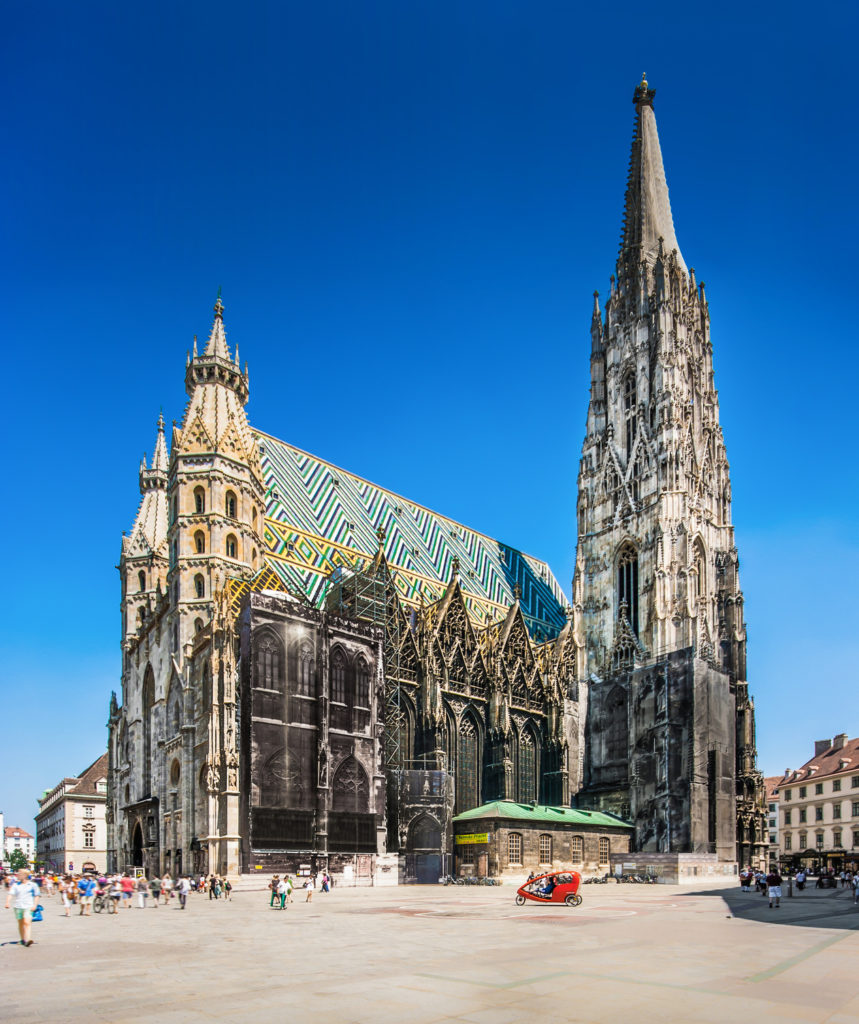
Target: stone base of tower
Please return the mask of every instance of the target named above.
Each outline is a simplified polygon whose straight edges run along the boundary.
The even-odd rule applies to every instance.
[[[730,677],[711,662],[697,657],[691,646],[644,665],[614,671],[591,681],[586,729],[585,789],[577,796],[577,806],[618,814],[636,825],[634,848],[643,853],[715,857],[714,863],[733,863],[736,858],[736,766],[735,699]]]
[[[611,855],[611,874],[647,874],[657,877],[659,883],[687,885],[712,884],[716,886],[737,884],[738,866],[736,861],[719,860],[715,854],[686,853],[638,853]]]

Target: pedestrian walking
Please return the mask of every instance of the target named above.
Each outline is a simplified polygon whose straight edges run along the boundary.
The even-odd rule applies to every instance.
[[[165,872],[161,880],[161,895],[166,906],[172,896],[173,882],[170,872]]]
[[[39,887],[29,879],[29,872],[25,867],[17,871],[16,880],[11,882],[7,890],[5,908],[12,906],[18,923],[19,939],[21,945],[28,947],[34,945],[31,936],[31,923],[39,896]]]
[[[224,896],[225,900],[231,901],[232,886],[228,878],[224,878]]]
[[[187,896],[191,890],[191,883],[187,876],[182,876],[178,884],[178,888],[180,905],[183,911],[186,907]]]
[[[122,897],[122,902],[125,907],[131,909],[131,903],[134,890],[134,880],[127,872],[123,874],[121,881]]]
[[[288,892],[285,880],[281,878],[278,883],[277,890],[277,894],[280,900],[280,904],[279,909],[282,910],[286,908],[286,901]]]
[[[161,880],[156,874],[149,883],[149,888],[151,896],[153,900],[153,907],[157,909],[162,885]]]
[[[88,875],[83,875],[77,885],[79,896],[80,909],[79,916],[91,916],[95,893],[97,889],[97,884],[94,878]]]
[[[775,906],[777,909],[780,905],[782,879],[778,872],[774,864],[770,869],[769,873],[766,877],[766,882],[769,899],[769,907],[773,908],[773,899],[775,899]]]
[[[853,901],[854,907],[859,901],[859,872],[854,872],[852,879]]]
[[[270,904],[270,908],[274,906],[277,896],[277,892],[279,880],[279,877],[276,873],[272,878],[269,884],[269,888],[271,892]]]
[[[805,886],[806,876],[804,869],[800,868],[796,876],[796,882],[798,891],[803,891]]]
[[[304,887],[306,891],[306,898],[305,902],[308,903],[312,902],[313,893],[315,888],[315,884],[313,875],[310,875],[305,882]]]
[[[149,894],[149,886],[147,880],[144,875],[140,875],[137,880],[136,887],[138,898],[138,905],[139,909],[145,909],[146,905],[146,900]]]
[[[58,882],[58,890],[60,894],[65,913],[64,917],[70,917],[70,911],[73,900],[73,894],[71,893],[72,885],[72,881],[70,876],[66,875]]]

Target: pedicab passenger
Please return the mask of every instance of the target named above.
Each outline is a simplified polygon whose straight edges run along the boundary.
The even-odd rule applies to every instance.
[[[545,896],[550,897],[557,883],[555,876],[550,876],[544,886],[539,890],[540,894]]]

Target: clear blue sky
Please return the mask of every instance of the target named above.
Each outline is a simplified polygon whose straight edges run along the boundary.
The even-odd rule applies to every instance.
[[[749,629],[749,676],[757,704],[760,766],[770,774],[806,761],[815,738],[859,731],[855,706],[857,649],[856,254],[855,5],[752,4],[390,3],[102,3],[13,3],[5,5],[0,71],[4,157],[0,165],[0,319],[5,355],[2,651],[3,737],[0,747],[0,805],[9,823],[29,826],[40,792],[85,767],[103,749],[109,693],[120,685],[118,551],[137,509],[137,461],[153,444],[159,407],[168,420],[182,416],[185,353],[194,334],[207,335],[217,286],[223,285],[228,337],[250,364],[253,424],[549,561],[567,589],[574,562],[576,469],[586,414],[591,297],[614,269],[633,118],[631,94],[644,69],[653,87],[679,245],[707,286]]]

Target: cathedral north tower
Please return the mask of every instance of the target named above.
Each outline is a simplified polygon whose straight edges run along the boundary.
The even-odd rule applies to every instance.
[[[591,393],[578,479],[578,540],[574,594],[589,690],[584,791],[580,803],[632,816],[640,850],[717,853],[721,860],[756,860],[766,839],[760,806],[760,777],[755,768],[753,707],[747,693],[743,607],[731,514],[730,478],[714,380],[709,311],[703,284],[687,269],[676,238],[653,107],[654,93],[643,78],[634,95],[636,113],[619,256],[604,311],[595,293],[591,327]]]

